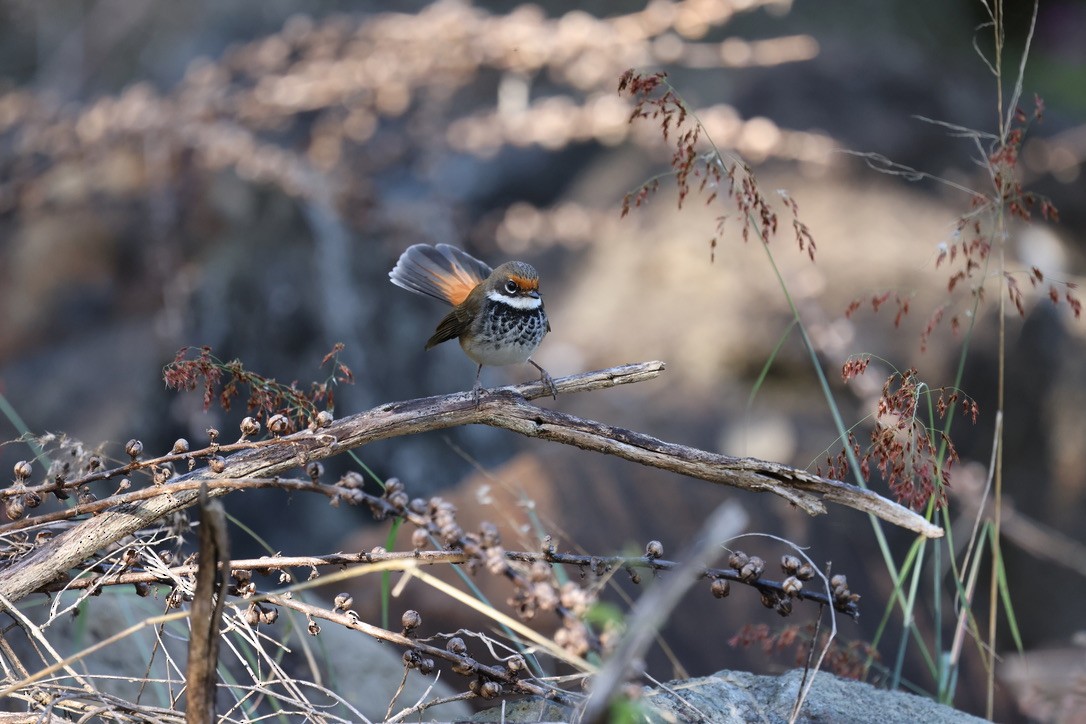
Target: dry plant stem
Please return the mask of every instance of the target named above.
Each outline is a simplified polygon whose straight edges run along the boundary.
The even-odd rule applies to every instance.
[[[408,649],[413,649],[426,656],[456,664],[464,664],[465,658],[441,648],[417,641],[403,635],[364,622],[351,612],[344,613],[336,612],[310,604],[292,597],[269,594],[260,594],[260,598],[272,604],[296,611],[314,619],[323,619],[366,634],[376,639],[395,644]],[[543,697],[565,705],[573,705],[573,700],[563,692],[525,680],[521,680],[507,669],[488,665],[475,661],[472,668],[476,674],[507,686],[512,692]]]
[[[472,561],[472,556],[459,550],[418,550],[420,551],[345,554],[339,553],[320,556],[270,557],[231,560],[231,570],[248,570],[269,573],[291,568],[307,568],[313,570],[327,566],[339,568],[350,566],[401,561],[412,566],[463,564]],[[599,575],[618,569],[641,568],[657,571],[675,571],[680,565],[675,561],[645,557],[601,556],[549,552],[505,551],[506,560],[529,563],[540,562],[579,567]],[[163,572],[136,570],[87,576],[45,590],[79,590],[140,583],[173,585],[177,579],[196,575],[199,567],[193,563],[171,567]],[[737,584],[749,586],[761,592],[770,592],[782,596],[787,596],[781,582],[762,577],[749,581],[743,580],[738,572],[730,568],[706,568],[700,574],[701,578],[724,579]],[[833,606],[832,598],[820,590],[803,588],[794,598]],[[854,618],[859,615],[858,606],[854,602],[840,611]]]
[[[486,424],[624,458],[642,464],[748,490],[774,492],[810,513],[825,512],[819,496],[861,510],[931,538],[941,536],[943,530],[903,507],[868,491],[776,463],[720,455],[666,442],[642,434],[559,413],[529,404],[526,400],[549,395],[549,389],[537,382],[485,392],[478,408],[470,391],[385,405],[337,421],[327,428],[305,431],[281,438],[274,444],[239,451],[225,458],[223,471],[215,473],[205,467],[186,474],[163,486],[160,496],[111,508],[59,535],[4,571],[0,584],[0,594],[14,602],[58,578],[104,548],[171,513],[194,504],[198,494],[195,490],[173,491],[172,484],[238,478],[268,478],[374,441],[467,424]],[[557,390],[564,394],[605,388],[656,378],[665,366],[660,362],[645,362],[556,379]],[[209,491],[213,497],[226,493],[227,487]]]
[[[214,721],[218,655],[220,646],[219,631],[228,583],[229,567],[228,529],[225,512],[220,501],[209,499],[206,484],[200,491],[199,561],[196,586],[189,619],[190,633],[186,676],[186,723],[191,724]]]
[[[683,562],[667,582],[651,588],[637,602],[627,620],[627,631],[606,664],[594,678],[591,692],[585,704],[581,721],[592,724],[605,723],[614,694],[631,672],[630,667],[643,656],[659,629],[666,621],[685,593],[700,577],[700,573],[723,552],[722,543],[738,535],[747,524],[748,516],[736,502],[729,501],[716,509],[705,523],[697,538],[680,557]]]

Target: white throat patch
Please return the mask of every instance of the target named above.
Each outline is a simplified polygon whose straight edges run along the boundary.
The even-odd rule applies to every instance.
[[[519,297],[508,296],[497,291],[488,291],[487,298],[492,301],[504,304],[516,309],[525,311],[537,309],[542,306],[542,299],[538,297],[529,297],[531,296]]]

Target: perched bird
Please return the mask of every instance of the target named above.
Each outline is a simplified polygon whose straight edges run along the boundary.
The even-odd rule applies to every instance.
[[[392,283],[405,289],[449,303],[454,307],[441,321],[425,345],[427,350],[447,340],[458,339],[463,350],[478,366],[473,392],[477,404],[481,389],[480,375],[483,365],[495,366],[530,363],[540,371],[542,382],[556,399],[557,391],[551,376],[530,357],[551,329],[539,290],[539,275],[532,265],[518,261],[507,262],[494,269],[458,248],[445,244],[416,244],[405,250],[389,274]]]

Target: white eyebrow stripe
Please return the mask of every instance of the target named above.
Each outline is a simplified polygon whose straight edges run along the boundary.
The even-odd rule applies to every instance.
[[[505,295],[497,291],[489,291],[486,296],[489,300],[507,305],[516,309],[525,311],[537,309],[542,306],[542,299],[539,297],[524,296],[526,297],[514,297]]]

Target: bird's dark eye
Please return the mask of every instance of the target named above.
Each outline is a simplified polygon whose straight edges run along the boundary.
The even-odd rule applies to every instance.
[[[518,290],[518,286],[516,282],[512,280],[510,280],[505,283],[504,288],[505,292],[510,295],[515,294]]]

